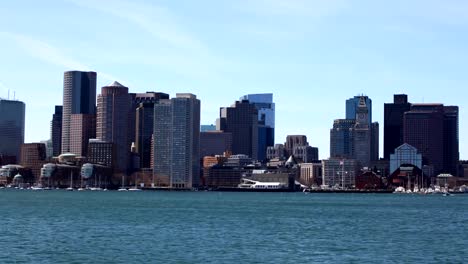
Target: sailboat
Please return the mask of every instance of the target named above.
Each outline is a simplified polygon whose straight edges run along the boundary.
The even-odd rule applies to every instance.
[[[138,189],[137,186],[137,178],[135,178],[135,186],[134,187],[129,189],[128,191],[141,191],[141,189]]]
[[[73,187],[73,171],[71,171],[70,182],[70,187],[69,187],[65,190],[69,191],[73,191],[74,190]]]
[[[129,191],[125,188],[124,187],[124,174],[122,177],[122,184],[121,188],[118,189],[118,191]]]

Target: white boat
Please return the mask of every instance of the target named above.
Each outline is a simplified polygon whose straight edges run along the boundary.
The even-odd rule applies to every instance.
[[[405,191],[406,191],[404,187],[400,186],[398,187],[394,190],[394,193],[405,193]]]
[[[85,189],[83,188],[79,188],[76,190],[81,191],[85,191]]]
[[[44,188],[36,186],[34,186],[30,188],[32,189],[30,190],[39,191],[44,190]]]
[[[128,189],[128,191],[143,191],[141,189],[135,188],[132,188]]]
[[[124,176],[122,176],[122,184],[121,188],[118,189],[118,191],[128,191],[128,189],[124,188]]]
[[[66,188],[67,191],[73,191],[75,190],[71,187]]]

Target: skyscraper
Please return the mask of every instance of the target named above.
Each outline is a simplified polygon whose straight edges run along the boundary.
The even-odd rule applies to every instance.
[[[154,126],[154,107],[155,103],[161,99],[169,99],[169,95],[164,93],[147,92],[146,94],[137,94],[136,101],[139,102],[136,109],[136,129],[135,146],[138,153],[140,157],[140,168],[151,168],[151,144]]]
[[[404,142],[403,130],[404,126],[403,121],[404,113],[410,111],[411,105],[408,101],[408,96],[405,94],[395,94],[393,103],[386,103],[384,106],[384,159],[389,160],[390,158],[390,154],[394,152],[395,149],[403,144]]]
[[[55,106],[55,110],[51,123],[51,138],[52,142],[53,156],[58,156],[61,154],[62,134],[62,126],[63,110],[63,106]]]
[[[96,137],[96,114],[72,114],[70,117],[70,129],[69,152],[80,156],[87,157],[87,149],[89,140]]]
[[[358,107],[356,111],[356,121],[352,131],[353,133],[353,158],[357,160],[361,165],[366,167],[370,165],[372,151],[371,146],[372,139],[370,123],[369,122],[369,112],[370,107],[366,103],[366,98],[361,96]]]
[[[25,104],[20,101],[0,99],[0,155],[14,157],[18,163],[20,156],[20,152],[21,146],[24,142],[25,128]]]
[[[362,95],[360,96],[356,96],[347,100],[346,101],[346,119],[356,119],[360,105],[362,100],[364,99],[367,110],[367,118],[368,118],[367,122],[369,126],[372,140],[371,141],[371,154],[370,156],[372,161],[375,161],[379,159],[379,124],[376,122],[372,123],[372,100],[367,96]]]
[[[159,100],[155,105],[154,110],[154,166],[153,171],[156,181],[156,186],[167,186],[173,188],[191,188],[199,185],[200,169],[199,143],[200,135],[200,101],[192,94],[177,94],[176,98]]]
[[[218,120],[217,129],[226,132],[232,133],[232,150],[234,155],[239,154],[247,155],[253,159],[258,160],[258,145],[259,147],[258,138],[258,111],[255,105],[250,103],[247,99],[242,101],[236,101],[235,105],[231,107],[221,108],[220,111],[220,119]]]
[[[457,167],[459,156],[458,150],[459,146],[458,137],[458,107],[454,106],[445,106],[441,104],[413,104],[410,111],[404,113],[404,142],[414,146],[423,155],[423,164],[432,166],[436,175],[440,173],[450,173],[456,176],[458,172]]]
[[[273,101],[273,94],[269,93],[264,94],[251,94],[240,97],[240,101],[247,100],[257,108],[258,114],[258,145],[257,149],[258,153],[257,156],[258,160],[266,160],[266,151],[267,147],[274,146],[275,128],[275,104]]]
[[[117,82],[113,82],[112,84],[102,87],[101,93],[98,97],[97,112],[97,129],[96,133],[97,139],[106,142],[114,143],[115,149],[115,168],[117,172],[126,173],[130,162],[130,151],[132,142],[130,141],[129,132],[129,115],[136,113],[132,110],[132,97],[128,92],[128,88]]]
[[[353,142],[352,138],[353,134],[352,130],[355,125],[356,121],[355,119],[338,119],[334,121],[333,127],[330,131],[330,158],[353,158]]]
[[[354,97],[347,100],[346,101],[346,119],[356,119],[357,110],[358,110],[361,99],[362,98],[364,99],[366,104],[368,113],[369,113],[368,118],[368,124],[372,124],[372,100],[367,96],[354,96]]]
[[[71,116],[74,114],[96,115],[96,73],[94,72],[66,71],[64,75],[63,110],[62,127],[62,148],[61,152],[64,153],[71,152]],[[75,126],[82,126],[86,125],[82,123],[80,124],[75,124]],[[81,142],[80,145],[87,145],[88,142]],[[80,120],[90,120],[88,117]]]
[[[378,159],[378,130],[379,126],[377,122],[373,123],[370,117],[370,112],[372,108],[371,103],[372,101],[366,96],[358,96],[347,100],[346,105],[347,119],[338,119],[334,121],[333,127],[330,131],[330,158],[336,158],[355,159],[364,167],[370,166],[370,162]],[[355,117],[351,117],[351,113],[355,113]]]

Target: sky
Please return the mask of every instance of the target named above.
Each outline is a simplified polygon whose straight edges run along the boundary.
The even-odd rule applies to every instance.
[[[359,94],[365,94],[373,100],[373,120],[381,123],[380,146],[383,141],[383,103],[392,103],[394,93],[406,93],[412,103],[441,103],[460,106],[460,158],[468,159],[467,121],[468,77],[468,0],[392,0],[386,1],[364,0],[177,0],[98,0],[17,0],[3,2],[0,6],[0,97],[14,97],[26,103],[26,142],[36,142],[50,138],[50,123],[55,105],[61,105],[63,92],[63,72],[69,70],[90,70],[98,72],[98,89],[116,80],[128,87],[131,92],[155,91],[168,93],[172,96],[180,92],[194,93],[201,101],[201,124],[213,124],[219,114],[219,108],[231,105],[243,95],[255,93],[273,93],[276,106],[276,143],[283,143],[288,134],[306,134],[310,145],[319,147],[320,159],[329,157],[329,135],[334,119],[345,118],[345,100]]]

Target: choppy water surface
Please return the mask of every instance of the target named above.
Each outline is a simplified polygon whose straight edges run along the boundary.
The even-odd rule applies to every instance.
[[[407,195],[268,193],[169,192],[144,192],[132,193],[110,192],[22,191],[0,190],[0,262],[7,263],[307,263],[315,262],[326,263],[468,263],[468,195],[459,195],[451,197]]]

